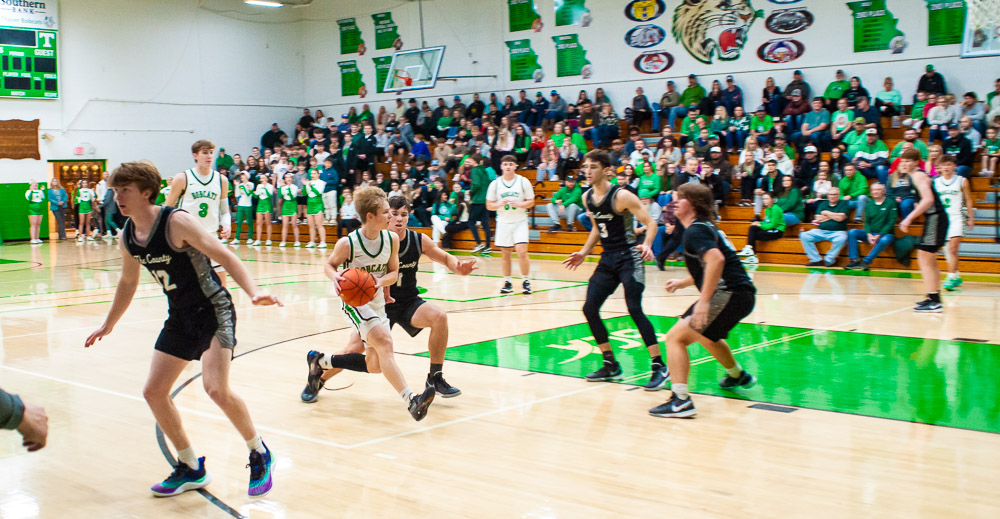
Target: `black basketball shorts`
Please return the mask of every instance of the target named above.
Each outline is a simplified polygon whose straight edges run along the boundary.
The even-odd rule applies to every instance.
[[[418,335],[422,329],[412,325],[411,321],[417,309],[426,302],[419,297],[405,300],[398,300],[392,303],[386,304],[385,310],[390,323],[390,328],[394,325],[398,324],[412,337]]]
[[[942,246],[946,243],[949,224],[949,219],[947,214],[943,212],[936,212],[935,214],[924,214],[924,225],[923,232],[917,245],[917,249],[932,253],[937,253]]]
[[[222,348],[234,350],[236,343],[235,331],[236,321],[236,311],[228,297],[226,303],[219,305],[206,305],[170,312],[155,345],[156,350],[187,361],[200,360],[203,353],[209,349],[213,338],[218,338]]]
[[[729,333],[740,321],[751,313],[755,305],[755,291],[749,290],[728,291],[724,290],[716,290],[710,299],[707,320],[704,328],[699,329],[691,325],[692,329],[708,339],[715,341],[726,339]],[[695,306],[693,303],[681,317],[684,318],[689,317],[693,314]]]

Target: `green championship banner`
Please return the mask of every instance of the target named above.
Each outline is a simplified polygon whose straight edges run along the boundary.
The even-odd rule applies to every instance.
[[[846,3],[852,12],[854,20],[854,52],[882,51],[892,49],[894,53],[900,53],[905,46],[902,32],[896,28],[898,21],[886,7],[886,0],[865,0]]]
[[[373,61],[375,65],[376,77],[376,89],[377,93],[383,93],[385,84],[391,68],[392,56],[386,56],[384,57],[373,57]]]
[[[375,27],[375,32],[376,50],[394,48],[398,51],[403,45],[398,33],[397,26],[392,19],[392,12],[372,13],[372,17]]]
[[[928,46],[960,44],[962,40],[966,16],[966,6],[964,0],[926,0],[928,12]]]
[[[340,54],[352,54],[357,53],[363,55],[365,50],[363,41],[360,30],[357,25],[355,17],[337,20],[340,32]]]
[[[557,77],[578,76],[582,76],[585,80],[591,76],[591,68],[590,63],[586,58],[586,52],[579,43],[577,34],[570,34],[552,37],[556,45]]]
[[[541,30],[542,24],[540,16],[537,12],[534,4],[534,0],[507,0],[508,5],[509,27],[509,32],[515,32],[527,30],[533,30],[537,32]]]
[[[585,27],[590,25],[592,18],[590,14],[590,10],[585,7],[586,0],[555,0],[555,25],[559,26],[580,25]]]
[[[510,81],[531,80],[540,81],[543,76],[541,67],[538,63],[538,56],[531,47],[531,42],[527,39],[508,41],[504,42],[508,48],[510,63]]]
[[[359,96],[364,97],[367,92],[365,85],[362,79],[361,73],[355,60],[338,62],[341,74],[341,96]]]

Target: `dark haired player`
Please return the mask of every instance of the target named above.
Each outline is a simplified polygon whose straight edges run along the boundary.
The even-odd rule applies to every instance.
[[[477,268],[475,260],[461,260],[438,247],[427,235],[408,229],[407,225],[411,209],[403,196],[397,196],[389,199],[390,215],[389,230],[399,235],[399,275],[398,282],[390,286],[386,299],[386,312],[391,326],[398,324],[413,338],[424,328],[430,328],[428,343],[431,364],[426,383],[445,399],[460,395],[461,391],[447,383],[443,376],[443,366],[449,333],[447,314],[435,305],[419,298],[416,277],[420,257],[425,255],[432,260],[445,266],[452,272],[459,275],[468,275]],[[321,377],[311,375],[301,397],[305,403],[315,402],[324,383],[342,370],[340,367],[323,371]],[[363,344],[358,340],[351,342],[341,354],[363,352]]]
[[[282,305],[275,296],[261,294],[241,261],[192,215],[175,207],[154,205],[159,191],[160,173],[148,162],[123,163],[111,176],[108,184],[114,191],[115,199],[122,214],[129,218],[121,232],[122,273],[110,311],[103,325],[86,339],[87,347],[109,334],[128,308],[139,282],[140,265],[144,266],[160,284],[168,302],[168,317],[157,340],[144,394],[158,425],[177,450],[178,460],[172,475],[150,489],[155,496],[168,497],[207,486],[211,479],[205,468],[205,458],[196,456],[182,425],[180,415],[170,396],[171,387],[191,360],[202,360],[204,388],[241,434],[250,450],[249,465],[251,473],[248,495],[261,498],[272,488],[272,455],[257,433],[244,402],[229,387],[229,373],[236,341],[235,333],[236,315],[230,294],[221,284],[219,277],[211,267],[210,260],[222,264],[255,305]]]
[[[754,309],[756,290],[734,250],[729,246],[712,223],[715,219],[715,205],[711,189],[705,185],[688,183],[679,187],[675,215],[685,229],[682,240],[686,267],[690,275],[684,279],[672,279],[665,284],[667,292],[672,293],[681,288],[695,285],[700,293],[699,300],[689,308],[667,334],[666,340],[669,370],[672,375],[672,398],[665,403],[650,410],[651,415],[659,417],[692,418],[696,413],[688,392],[688,380],[690,364],[687,348],[690,344],[699,343],[726,368],[726,375],[719,385],[724,389],[731,390],[737,387],[751,387],[757,380],[744,370],[735,359],[725,340],[730,330]]]
[[[594,382],[622,380],[622,368],[616,360],[609,342],[608,332],[599,312],[601,307],[621,283],[623,288],[627,310],[638,328],[652,361],[652,376],[643,389],[650,391],[661,389],[671,376],[662,360],[658,340],[652,324],[642,310],[641,300],[645,285],[645,261],[653,261],[652,245],[656,232],[646,232],[644,243],[638,244],[633,228],[633,219],[638,219],[646,229],[656,229],[656,223],[641,205],[637,195],[608,181],[614,174],[608,153],[596,149],[586,154],[581,168],[592,188],[583,195],[584,208],[593,223],[588,239],[580,251],[572,253],[563,263],[569,270],[574,270],[582,264],[600,238],[603,249],[598,265],[590,278],[583,311],[593,336],[603,356],[603,367],[585,376],[587,381]]]
[[[901,173],[908,173],[911,177],[917,203],[911,213],[899,223],[899,229],[906,234],[909,227],[917,217],[924,216],[924,225],[922,235],[917,245],[917,258],[927,296],[925,300],[918,302],[913,310],[919,313],[941,313],[943,309],[940,297],[941,276],[937,260],[938,251],[946,243],[949,225],[949,217],[938,193],[934,188],[931,178],[923,171],[918,168],[920,158],[918,150],[906,150],[900,156],[899,169]],[[946,155],[940,158],[953,164],[955,159]]]

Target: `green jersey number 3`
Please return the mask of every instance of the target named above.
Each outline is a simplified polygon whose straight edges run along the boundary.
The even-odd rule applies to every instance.
[[[207,203],[201,203],[199,207],[198,215],[203,218],[207,216],[209,211],[209,207]]]

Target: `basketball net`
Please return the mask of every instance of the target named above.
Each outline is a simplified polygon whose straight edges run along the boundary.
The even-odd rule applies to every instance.
[[[409,73],[404,70],[398,69],[394,69],[392,72],[394,80],[392,85],[397,88],[401,86],[406,87],[412,86],[413,80]]]
[[[966,2],[966,7],[968,11],[967,20],[985,29],[990,28],[994,30],[1000,25],[1000,0],[971,0]],[[990,38],[996,38],[998,34],[989,34]],[[966,27],[967,32],[970,27]]]

